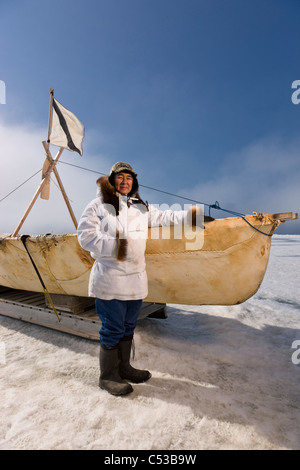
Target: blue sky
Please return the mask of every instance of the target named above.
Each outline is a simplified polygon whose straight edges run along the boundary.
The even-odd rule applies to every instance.
[[[1,184],[0,199],[43,166],[44,154],[41,142],[47,138],[50,87],[55,88],[55,97],[81,120],[86,130],[83,157],[64,150],[62,161],[77,164],[105,174],[117,160],[129,161],[136,170],[141,184],[188,197],[210,204],[218,200],[222,207],[242,212],[263,211],[267,213],[286,211],[300,212],[300,106],[292,103],[292,83],[300,78],[300,33],[299,26],[300,4],[297,0],[112,0],[52,0],[2,0],[0,7],[0,78],[6,85],[6,103],[0,105],[0,154]],[[24,231],[69,231],[73,228],[57,188],[53,183],[51,201],[39,201],[24,225]],[[95,196],[97,175],[62,164],[58,168],[78,219],[86,203]],[[1,232],[11,232],[24,212],[40,180],[39,175],[0,203]],[[141,195],[150,202],[159,203],[185,202],[141,187]],[[294,221],[282,225],[278,233],[300,233],[300,223]]]

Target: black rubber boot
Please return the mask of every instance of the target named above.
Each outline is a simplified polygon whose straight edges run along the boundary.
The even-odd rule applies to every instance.
[[[119,367],[120,363],[118,346],[107,348],[100,344],[100,372],[99,387],[107,391],[111,394],[116,396],[125,395],[131,393],[133,390],[132,386],[120,377],[119,372]]]
[[[133,335],[127,336],[122,338],[119,343],[118,348],[119,346],[120,360],[120,367],[119,369],[120,377],[134,383],[139,383],[147,381],[151,378],[151,373],[147,370],[141,370],[133,368],[130,364],[130,356],[133,339]]]

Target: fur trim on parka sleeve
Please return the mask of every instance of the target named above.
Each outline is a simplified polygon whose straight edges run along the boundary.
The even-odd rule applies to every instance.
[[[116,257],[118,261],[123,261],[126,259],[127,253],[127,239],[125,239],[119,238],[119,233],[118,231],[116,235],[118,242],[117,253]]]

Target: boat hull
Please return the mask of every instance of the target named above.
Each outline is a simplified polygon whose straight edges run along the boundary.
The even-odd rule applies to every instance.
[[[179,239],[172,228],[162,227],[149,229],[146,253],[146,262],[149,285],[149,293],[145,301],[160,303],[172,303],[202,305],[234,305],[245,301],[257,291],[264,277],[269,257],[271,242],[271,235],[282,220],[274,215],[259,214],[245,217],[251,226],[243,218],[237,217],[215,220],[207,223],[200,243],[190,244],[194,229],[190,228],[190,232],[185,232]],[[47,288],[50,293],[84,297],[88,296],[88,284],[90,271],[94,261],[89,254],[79,246],[76,234],[66,235],[34,235],[27,238],[26,245]],[[38,292],[42,292],[43,288],[21,240],[21,236],[13,237],[0,237],[0,285],[12,288]]]

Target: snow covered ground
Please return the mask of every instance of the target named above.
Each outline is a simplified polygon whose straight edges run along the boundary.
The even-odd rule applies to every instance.
[[[128,396],[115,398],[98,388],[98,343],[0,316],[0,449],[146,449],[150,450],[229,449],[300,449],[300,316],[300,236],[273,236],[271,254],[266,276],[258,293],[244,304],[230,307],[214,307],[169,305],[167,320],[144,319],[140,322],[135,335],[137,367],[148,367],[153,375],[149,383],[134,385],[134,392]]]

